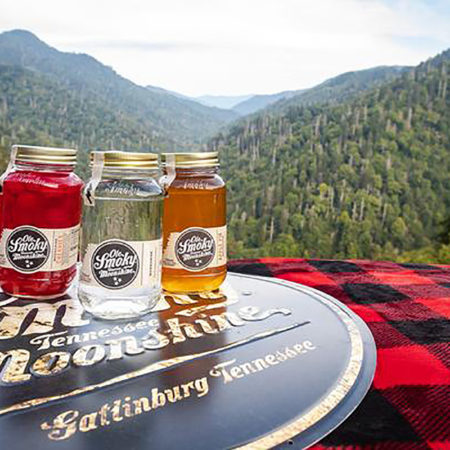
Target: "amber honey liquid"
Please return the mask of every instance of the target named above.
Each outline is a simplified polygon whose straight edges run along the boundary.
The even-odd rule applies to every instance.
[[[171,233],[181,233],[190,228],[212,229],[218,227],[226,226],[226,189],[223,181],[213,170],[208,174],[201,176],[196,176],[188,171],[177,169],[177,175],[167,191],[168,195],[164,201],[163,226],[163,248],[166,250]],[[172,268],[163,263],[162,278],[162,285],[165,290],[178,293],[190,293],[214,290],[220,286],[226,277],[226,263],[216,267],[208,267],[203,270],[195,271],[179,268]]]

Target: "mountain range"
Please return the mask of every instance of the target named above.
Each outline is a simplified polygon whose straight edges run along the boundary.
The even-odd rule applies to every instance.
[[[219,134],[210,144],[220,152],[231,200],[228,207],[230,252],[233,257],[287,256],[388,259],[401,259],[405,253],[418,248],[428,248],[426,255],[434,254],[441,262],[450,262],[450,220],[446,218],[450,209],[450,49],[412,69],[396,68],[397,76],[384,68],[342,76],[310,91],[277,103],[232,125],[229,131]],[[438,258],[431,250],[439,235],[445,243]]]
[[[30,32],[23,30],[14,30],[0,34],[0,67],[1,129],[0,146],[5,148],[18,139],[33,143],[38,141],[54,145],[70,145],[85,149],[120,148],[160,151],[190,150],[201,147],[205,140],[239,117],[261,110],[270,105],[277,107],[290,102],[313,101],[333,98],[334,92],[340,97],[361,91],[398,73],[402,68],[376,68],[337,77],[308,90],[286,91],[270,95],[255,95],[239,97],[207,96],[195,99],[155,86],[139,86],[124,78],[89,55],[63,52],[51,47]],[[216,104],[232,107],[227,109],[209,106],[203,103]]]
[[[228,185],[228,210],[230,253],[232,257],[288,256],[378,258],[397,259],[419,247],[431,248],[438,236],[450,242],[449,230],[441,228],[450,208],[450,96],[449,92],[450,50],[414,67],[392,66],[345,73],[310,88],[244,98],[210,97],[195,99],[155,86],[140,86],[124,78],[89,55],[62,52],[49,46],[29,31],[16,30],[0,34],[0,170],[6,166],[11,145],[15,143],[76,147],[80,149],[79,173],[87,178],[87,151],[98,149],[117,149],[147,151],[186,151],[210,148],[220,150],[223,172]],[[450,248],[447,244],[438,260],[450,262]],[[206,105],[199,101],[222,105],[224,109]]]
[[[231,111],[204,106],[192,100],[173,95],[161,89],[149,89],[135,84],[121,76],[89,55],[61,52],[47,45],[30,32],[19,30],[0,33],[0,74],[9,81],[12,74],[17,81],[13,83],[2,81],[0,94],[3,100],[3,110],[7,111],[6,126],[11,128],[11,132],[18,132],[17,128],[27,128],[26,124],[21,123],[19,117],[27,120],[33,114],[34,126],[51,141],[60,140],[83,147],[98,148],[98,146],[173,150],[192,148],[201,143],[204,137],[210,135],[222,125],[236,118],[236,114]],[[98,137],[100,123],[106,124],[109,143]],[[24,107],[20,100],[24,95],[29,101],[29,110],[20,112],[15,109]],[[89,130],[93,126],[96,136],[83,132],[86,126]],[[47,106],[53,105],[48,112],[47,121],[43,121]],[[15,121],[7,121],[14,115]],[[57,117],[52,117],[53,112],[57,112]]]

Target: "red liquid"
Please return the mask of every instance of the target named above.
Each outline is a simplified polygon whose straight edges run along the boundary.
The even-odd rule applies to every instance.
[[[35,170],[31,169],[16,169],[7,175],[3,184],[3,191],[0,195],[0,234],[4,228],[12,229],[25,225],[33,226],[37,228],[56,229],[71,228],[81,223],[81,191],[84,183],[70,170]],[[67,269],[58,271],[45,271],[26,274],[7,268],[0,267],[0,286],[3,291],[11,295],[34,298],[53,298],[63,294],[68,289],[76,274],[76,263]]]

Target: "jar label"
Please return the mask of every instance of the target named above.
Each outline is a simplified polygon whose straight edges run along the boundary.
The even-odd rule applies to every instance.
[[[0,243],[0,267],[12,269],[22,273],[48,272],[65,270],[77,264],[80,226],[78,225],[74,227],[62,229],[50,229],[38,228],[30,226],[22,226],[12,229],[4,228]]]
[[[164,249],[163,266],[168,268],[183,269],[195,272],[225,265],[227,261],[226,254],[226,226],[221,227],[207,228],[193,227],[186,229],[181,232],[175,232],[170,234],[166,248]]]
[[[161,274],[161,263],[162,243],[161,239],[149,241],[126,241],[113,239],[97,244],[89,244],[86,251],[83,261],[81,276],[81,282],[90,285],[115,290],[131,287],[136,288],[160,284]]]

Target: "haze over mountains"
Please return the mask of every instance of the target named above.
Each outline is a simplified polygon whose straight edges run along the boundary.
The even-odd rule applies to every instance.
[[[275,103],[281,100],[291,98],[300,94],[304,91],[302,90],[298,90],[296,91],[284,91],[277,93],[273,94],[261,95],[255,95],[242,102],[240,102],[231,109],[241,115],[248,115],[263,109],[270,105]]]
[[[276,109],[280,110],[294,105],[307,104],[318,102],[331,101],[337,102],[350,95],[373,87],[377,85],[393,79],[404,71],[412,68],[405,66],[382,66],[353,72],[348,72],[327,80],[312,88],[287,91],[272,94],[262,95],[252,95],[236,97],[234,96],[204,96],[193,99],[209,105],[232,110],[242,116],[254,113],[272,105]]]
[[[205,95],[197,97],[193,97],[193,100],[197,101],[208,106],[218,107],[225,109],[233,109],[237,105],[252,97],[253,97],[253,93],[248,95],[232,96],[210,95]]]

